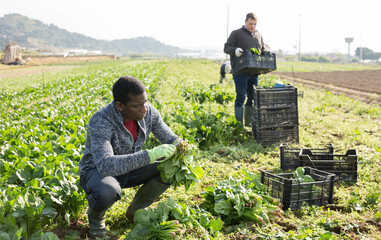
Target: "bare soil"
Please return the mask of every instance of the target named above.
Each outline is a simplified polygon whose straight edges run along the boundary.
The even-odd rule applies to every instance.
[[[320,88],[329,89],[335,93],[348,95],[350,97],[354,97],[369,102],[380,104],[381,102],[380,96],[381,94],[381,70],[363,70],[361,71],[342,71],[320,72],[272,72],[271,74],[285,78],[290,81],[300,82],[304,84],[308,84],[315,88]]]
[[[115,56],[94,56],[88,55],[90,56],[79,56],[59,57],[53,57],[55,56],[47,57],[30,57],[28,60],[28,65],[36,65],[53,64],[72,63],[85,62],[94,61],[98,61],[113,60]]]
[[[50,66],[45,66],[48,64],[65,64],[95,61],[100,61],[113,60],[115,56],[73,56],[69,57],[33,57],[27,58],[27,62],[26,65],[8,65],[0,64],[0,79],[17,77],[36,74],[41,74],[41,66],[44,66],[43,72],[54,72],[69,69],[75,67],[75,65]]]
[[[80,239],[88,239],[86,240],[94,239],[89,237],[89,225],[82,222],[74,222],[76,223],[71,223],[69,227],[65,228],[57,228],[51,229],[51,233],[52,232],[57,235],[59,239],[66,239],[65,237],[69,235],[80,237]],[[109,233],[108,236],[104,238],[106,239],[113,240],[118,240],[119,238],[112,236]],[[78,239],[76,238],[71,238],[74,239]]]

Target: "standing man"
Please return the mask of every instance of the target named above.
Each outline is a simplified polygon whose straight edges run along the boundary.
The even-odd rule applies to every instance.
[[[230,59],[232,64],[232,72],[236,90],[235,109],[235,116],[237,120],[243,123],[243,116],[245,116],[245,126],[251,126],[251,120],[253,113],[252,101],[253,99],[253,85],[258,85],[258,75],[252,74],[243,74],[235,72],[236,58],[242,56],[245,50],[251,50],[251,48],[256,48],[260,54],[264,53],[265,48],[262,36],[256,29],[257,21],[258,19],[255,13],[251,12],[246,15],[245,24],[239,29],[235,30],[231,33],[224,46],[224,52],[230,55]],[[244,102],[247,95],[247,100],[244,107]]]
[[[136,194],[126,213],[128,220],[133,221],[135,210],[150,206],[170,185],[163,182],[160,176],[156,160],[171,157],[176,149],[174,143],[181,141],[163,121],[158,111],[151,105],[147,103],[147,97],[145,87],[137,78],[130,76],[123,76],[115,82],[112,89],[113,101],[109,104],[103,107],[92,116],[88,124],[87,137],[83,156],[79,163],[80,184],[87,195],[89,207],[87,211],[90,228],[89,234],[91,238],[102,237],[108,233],[105,224],[105,213],[115,202],[121,199],[121,189],[142,185]],[[141,150],[151,131],[162,144],[150,150]]]

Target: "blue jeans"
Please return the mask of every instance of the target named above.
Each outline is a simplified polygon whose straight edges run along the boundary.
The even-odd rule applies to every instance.
[[[243,107],[246,96],[247,96],[246,106],[252,106],[253,94],[253,85],[257,86],[258,84],[258,75],[244,74],[234,74],[233,77],[235,84],[236,92],[235,107]]]
[[[140,185],[145,183],[154,178],[161,183],[163,182],[160,176],[160,172],[157,168],[158,163],[154,163],[138,169],[132,171],[123,175],[117,176],[109,176],[103,177],[97,169],[88,170],[85,174],[80,176],[80,185],[84,190],[87,196],[89,207],[95,211],[100,212],[104,211],[111,207],[115,202],[121,199],[121,188],[128,188]]]

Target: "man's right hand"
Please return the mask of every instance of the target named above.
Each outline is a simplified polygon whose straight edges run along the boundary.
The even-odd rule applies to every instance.
[[[235,55],[238,57],[242,56],[243,54],[243,50],[241,48],[237,48],[235,51]]]
[[[174,154],[176,150],[176,146],[175,146],[171,144],[162,144],[150,150],[145,150],[147,151],[150,158],[150,163],[155,163],[155,161],[159,159],[164,158],[166,159],[170,157]]]

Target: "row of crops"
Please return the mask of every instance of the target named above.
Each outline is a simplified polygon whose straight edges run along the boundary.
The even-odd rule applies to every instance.
[[[86,124],[97,109],[113,100],[110,92],[111,86],[118,77],[127,74],[138,77],[145,83],[150,100],[159,110],[164,107],[155,98],[157,87],[163,79],[165,68],[165,63],[158,64],[116,67],[85,74],[65,78],[37,87],[28,87],[21,91],[9,92],[4,92],[0,95],[1,107],[0,129],[1,133],[0,172],[0,231],[2,235],[8,236],[12,239],[24,238],[37,239],[51,235],[48,233],[43,234],[43,229],[50,223],[57,221],[65,225],[77,219],[87,206],[85,195],[79,186],[78,167],[78,162],[84,149],[84,144],[86,136]],[[174,129],[178,134],[201,147],[206,147],[213,142],[231,140],[226,135],[239,133],[239,129],[234,119],[222,109],[217,115],[204,115],[205,110],[201,104],[205,101],[214,101],[221,103],[232,100],[233,95],[212,89],[203,93],[192,94],[192,89],[186,89],[183,94],[195,101],[191,110],[182,103],[175,100],[169,104],[176,105],[175,114],[164,116],[165,121],[170,121],[176,123]],[[153,137],[146,147],[151,147],[156,143]],[[213,122],[226,122],[224,126],[212,125]],[[224,128],[228,133],[219,132]]]
[[[112,100],[110,89],[117,78],[123,75],[132,75],[142,80],[146,86],[150,103],[156,107],[174,132],[199,148],[195,158],[204,168],[203,187],[197,193],[191,189],[186,194],[183,188],[169,191],[169,198],[149,210],[142,210],[139,227],[152,237],[169,233],[171,237],[185,239],[203,238],[208,239],[219,239],[230,232],[235,232],[237,236],[247,236],[249,230],[241,231],[231,226],[244,222],[256,226],[266,224],[270,226],[270,232],[278,227],[268,224],[283,216],[276,203],[271,198],[267,199],[264,190],[256,177],[248,171],[240,171],[240,176],[219,175],[217,182],[216,177],[226,164],[237,169],[241,167],[229,159],[250,159],[235,146],[244,145],[248,140],[228,106],[232,104],[235,93],[222,85],[216,84],[206,85],[197,80],[189,84],[167,85],[169,62],[145,62],[147,63],[115,65],[112,67],[67,77],[63,77],[37,87],[26,87],[20,91],[0,93],[0,183],[0,239],[57,239],[50,226],[65,228],[85,215],[87,204],[86,196],[79,185],[78,162],[83,152],[86,135],[86,126],[90,118],[99,108]],[[350,206],[368,208],[378,214],[377,205],[381,198],[378,191],[371,195],[371,199],[364,201],[355,190],[349,201]],[[319,239],[331,239],[334,234],[333,227],[324,224],[336,222],[327,219],[317,227],[318,232],[311,232],[309,227],[301,228],[301,234]],[[273,165],[274,160],[273,156],[265,156],[273,149],[265,150],[258,144],[250,146],[249,154],[254,154],[257,166]],[[122,235],[142,236],[138,229],[131,229],[124,225],[118,225],[111,216],[108,226],[123,226]],[[274,234],[273,238],[305,239],[297,237],[296,229],[287,233]],[[152,136],[144,147],[150,148],[159,143]],[[171,97],[165,99],[163,85],[170,87]],[[195,201],[180,201],[187,198],[183,194],[199,199]],[[282,219],[293,218],[292,214],[286,212]],[[261,237],[271,239],[266,233],[258,233]],[[247,209],[256,209],[255,213],[246,213]],[[178,82],[182,81],[182,76],[176,76]],[[267,163],[262,163],[260,158],[265,158]],[[124,221],[123,217],[119,217],[116,221]],[[333,107],[324,103],[327,109]],[[173,236],[173,230],[177,230]]]
[[[155,84],[150,84],[150,80],[158,82],[163,66],[156,65],[150,69],[146,67],[137,67],[117,70],[111,69],[60,79],[54,82],[38,87],[28,87],[18,92],[5,92],[1,93],[0,143],[1,147],[0,154],[0,231],[3,235],[7,235],[12,239],[25,238],[38,239],[42,236],[44,228],[53,221],[61,222],[66,225],[77,218],[87,205],[85,196],[79,186],[78,167],[78,162],[83,151],[86,134],[86,124],[94,112],[112,99],[110,95],[110,88],[117,77],[128,72],[146,81],[150,87],[148,91],[155,91]]]

